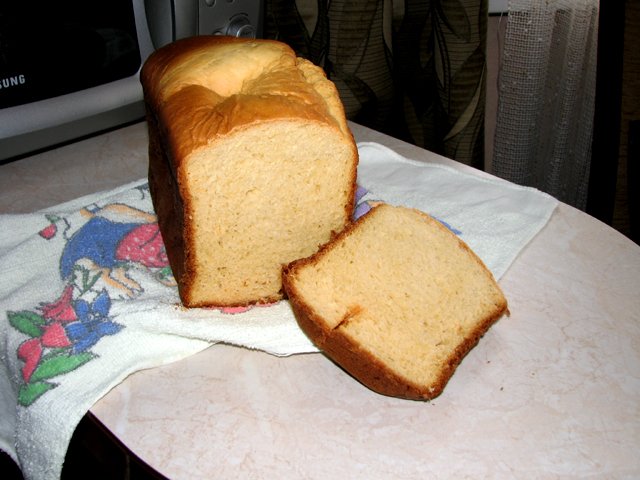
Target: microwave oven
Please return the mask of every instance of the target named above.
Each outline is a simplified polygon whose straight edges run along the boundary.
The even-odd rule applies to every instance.
[[[0,162],[4,162],[144,118],[144,107],[139,76],[141,66],[152,51],[179,38],[202,34],[217,34],[250,37],[262,36],[263,0],[60,0],[56,2],[35,2],[9,1],[0,3]]]

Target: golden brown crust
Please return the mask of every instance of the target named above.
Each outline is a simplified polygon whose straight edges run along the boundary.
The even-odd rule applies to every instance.
[[[149,186],[154,209],[157,215],[160,230],[174,276],[177,280],[182,276],[184,268],[184,255],[185,247],[183,243],[183,207],[178,189],[175,173],[167,154],[168,150],[155,117],[148,112],[147,119],[149,138],[149,165],[148,174]]]
[[[446,360],[438,378],[430,385],[420,385],[407,378],[398,375],[383,362],[371,354],[337,328],[333,329],[327,327],[327,322],[320,317],[297,290],[295,281],[296,271],[306,265],[315,263],[329,251],[337,246],[341,240],[353,233],[359,222],[366,222],[379,206],[375,206],[372,210],[348,227],[329,242],[321,247],[317,253],[309,257],[292,262],[283,269],[283,287],[291,305],[299,326],[316,346],[357,380],[375,392],[385,395],[414,400],[430,400],[440,395],[459,364],[494,323],[508,311],[506,300],[495,306],[493,313],[478,322],[476,327]],[[453,235],[460,247],[468,251],[489,275],[494,282],[493,276],[473,251],[463,242]],[[428,221],[439,228],[446,229],[442,224],[424,213],[416,210]]]
[[[302,118],[334,125],[346,136],[351,136],[335,86],[316,68],[312,69],[307,61],[297,58],[294,51],[285,44],[276,41],[217,36],[200,36],[180,40],[154,52],[145,63],[141,71],[141,82],[144,87],[146,104],[156,113],[160,125],[175,125],[176,128],[163,129],[163,133],[173,135],[169,143],[177,149],[171,153],[177,166],[189,153],[211,141],[216,136],[222,136],[239,127],[256,122],[281,118]],[[238,45],[254,45],[255,55],[246,54],[251,61],[231,49]],[[213,47],[219,52],[213,59],[210,53]]]

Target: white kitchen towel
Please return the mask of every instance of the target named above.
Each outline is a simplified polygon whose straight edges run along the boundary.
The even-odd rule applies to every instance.
[[[245,309],[182,309],[153,211],[146,179],[110,191],[88,196],[32,214],[0,215],[0,360],[0,448],[16,459],[27,479],[54,479],[60,476],[67,447],[78,421],[98,399],[134,371],[175,361],[222,342],[282,356],[317,351],[298,327],[287,301]],[[432,164],[409,160],[378,144],[361,143],[358,175],[359,193],[355,216],[366,212],[370,200],[415,207],[435,216],[466,241],[499,279],[530,239],[546,224],[558,202],[538,191]]]
[[[547,222],[559,202],[555,198],[532,188],[519,186],[494,177],[464,173],[452,167],[407,159],[386,147],[376,143],[363,142],[358,144],[361,163],[358,173],[358,183],[371,191],[364,199],[372,200],[377,197],[388,203],[413,207],[430,214],[447,225],[476,252],[497,279],[501,278],[521,250],[539,231]]]

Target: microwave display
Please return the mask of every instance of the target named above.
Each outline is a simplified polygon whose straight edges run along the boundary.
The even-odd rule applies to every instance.
[[[136,30],[134,13],[131,0],[59,0],[55,2],[47,1],[26,2],[20,1],[4,1],[0,3],[0,109],[54,97],[115,81],[136,74],[142,63]]]

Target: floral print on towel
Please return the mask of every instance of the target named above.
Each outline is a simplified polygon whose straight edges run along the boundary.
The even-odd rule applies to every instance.
[[[113,317],[111,310],[114,302],[130,300],[140,296],[145,290],[128,272],[133,268],[148,269],[155,279],[165,285],[175,286],[164,246],[155,215],[124,204],[115,203],[100,207],[93,205],[80,211],[87,220],[74,233],[67,218],[46,214],[48,225],[38,232],[43,242],[51,241],[61,235],[64,237],[64,246],[60,255],[59,272],[63,287],[58,298],[43,302],[31,309],[6,312],[10,325],[27,337],[17,348],[17,357],[22,363],[18,403],[23,406],[29,406],[48,391],[58,386],[64,375],[75,370],[98,356],[94,349],[104,337],[115,335],[126,328]],[[148,192],[144,186],[141,191],[144,196]]]

